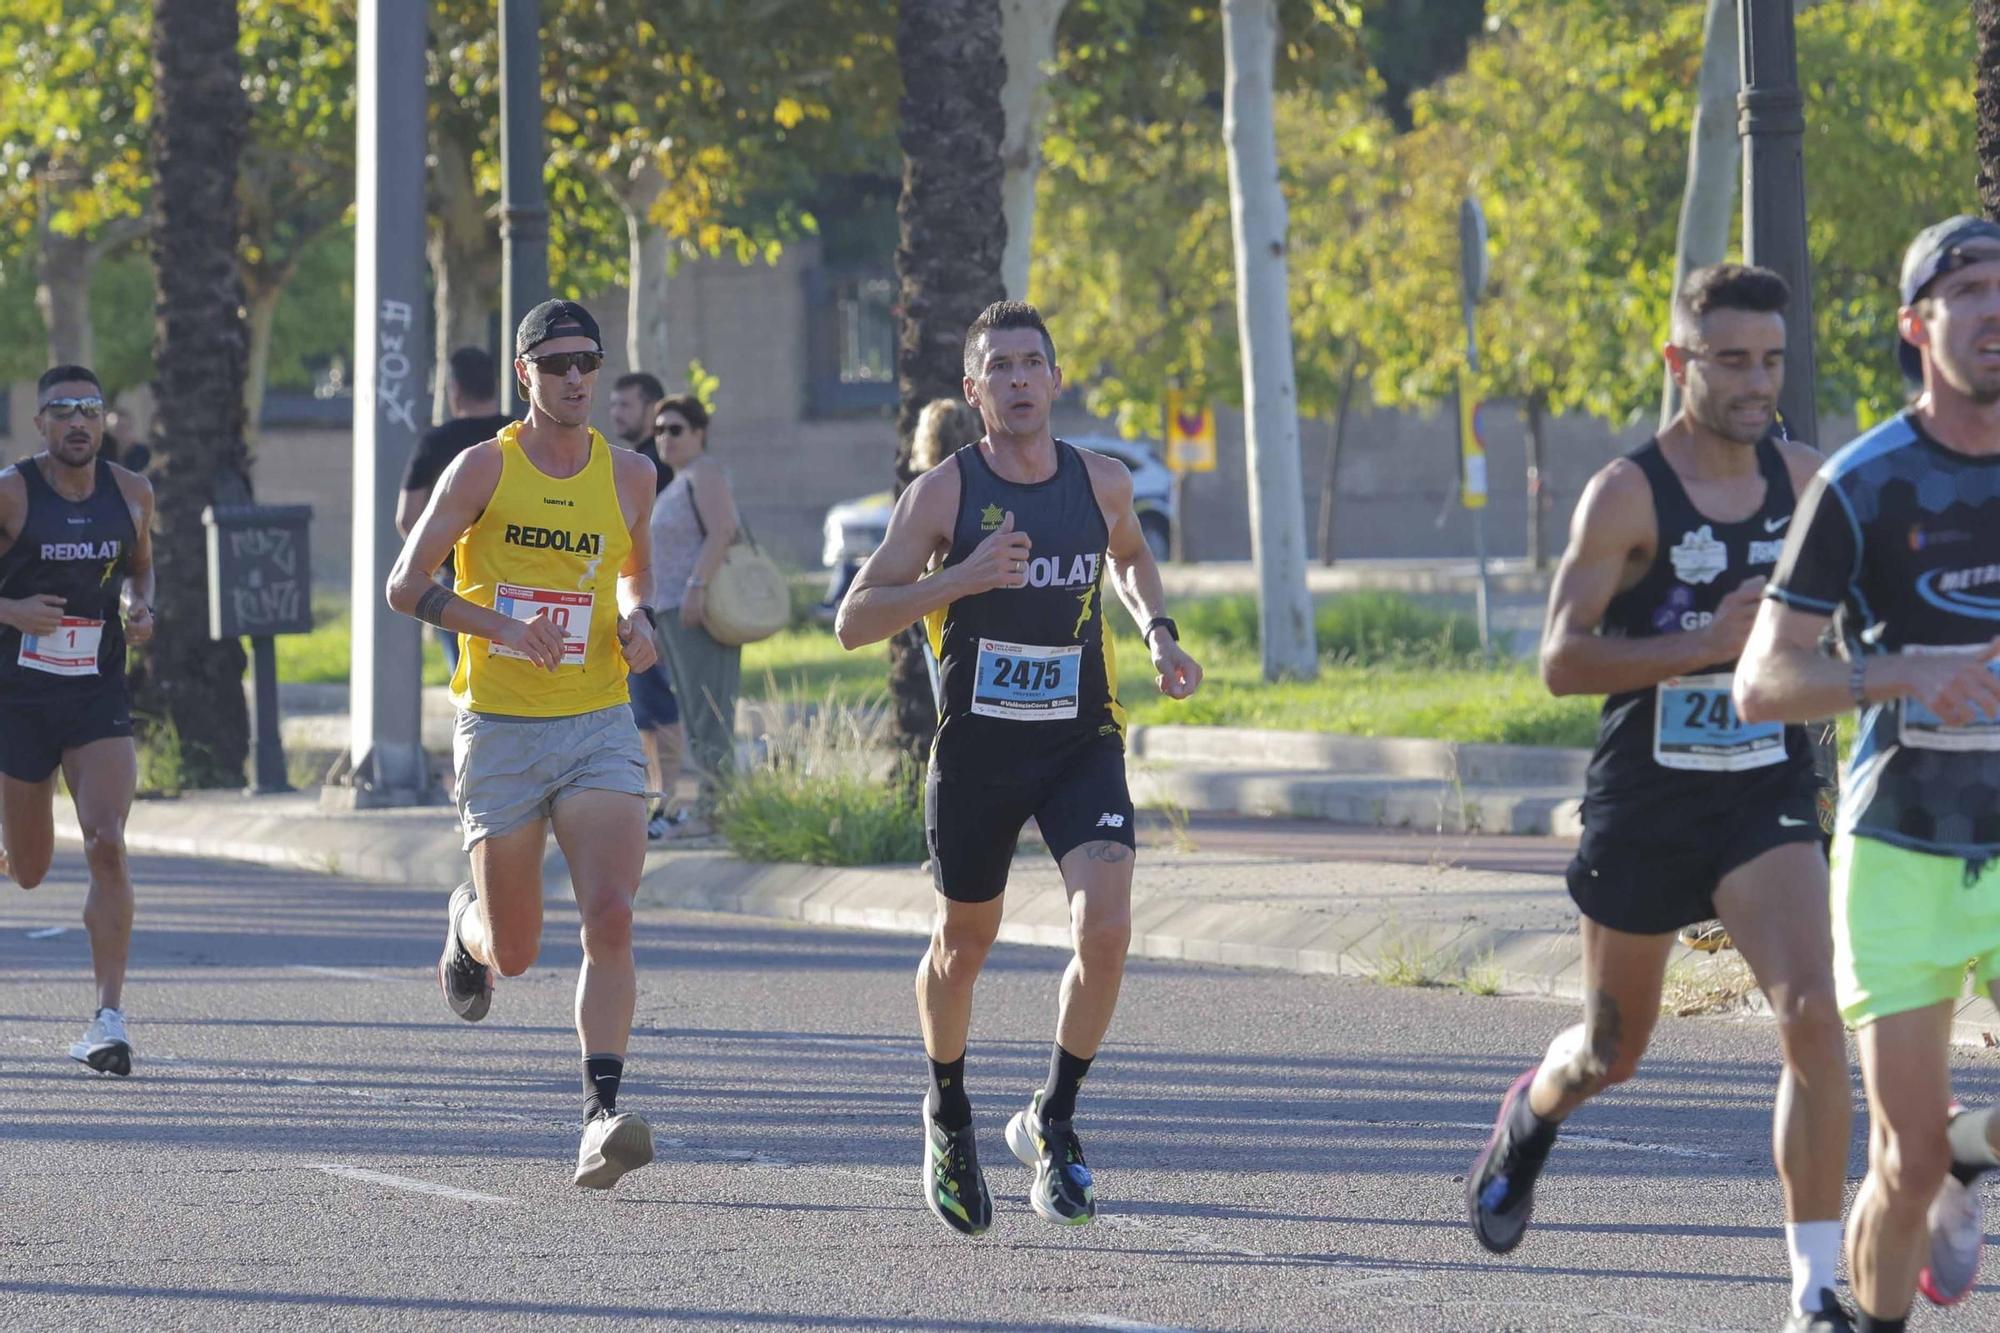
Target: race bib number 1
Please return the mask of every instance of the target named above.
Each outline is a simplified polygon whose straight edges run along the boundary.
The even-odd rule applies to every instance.
[[[1745,724],[1737,714],[1731,698],[1732,674],[1726,673],[1670,678],[1657,687],[1654,760],[1663,767],[1690,771],[1737,772],[1780,763],[1787,757],[1783,723]]]
[[[58,676],[75,677],[99,675],[98,657],[104,621],[63,616],[57,629],[48,635],[23,635],[17,661],[20,666]]]
[[[513,619],[527,621],[544,611],[563,635],[562,667],[584,665],[594,605],[593,594],[540,589],[502,583],[496,587],[494,609]],[[490,654],[525,659],[526,655],[498,643],[489,643]]]
[[[974,715],[1020,721],[1072,720],[1078,716],[1081,646],[1041,647],[981,639],[971,709]]]

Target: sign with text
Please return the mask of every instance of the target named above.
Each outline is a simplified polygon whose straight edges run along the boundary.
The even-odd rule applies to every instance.
[[[1176,473],[1214,472],[1217,465],[1216,436],[1214,414],[1210,406],[1181,391],[1169,389],[1167,395],[1168,437],[1166,441],[1166,464]]]
[[[207,538],[210,633],[212,639],[302,633],[311,631],[309,540],[310,505],[268,506],[250,504],[209,506],[203,515]]]
[[[1487,461],[1486,449],[1479,432],[1479,411],[1481,406],[1476,397],[1476,387],[1471,374],[1461,369],[1458,388],[1459,429],[1461,450],[1461,501],[1464,508],[1477,509],[1486,507],[1488,494]]]

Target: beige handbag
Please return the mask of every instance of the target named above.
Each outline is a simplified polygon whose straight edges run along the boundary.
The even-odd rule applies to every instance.
[[[707,582],[704,609],[704,629],[721,645],[738,646],[768,638],[791,623],[790,593],[786,578],[773,562],[761,552],[739,514],[739,535],[726,552],[723,562]],[[708,533],[695,504],[691,484],[688,489],[689,503],[704,539]]]

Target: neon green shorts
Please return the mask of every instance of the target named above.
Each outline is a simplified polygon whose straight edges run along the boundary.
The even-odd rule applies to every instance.
[[[1838,1003],[1844,1020],[1855,1026],[1962,996],[1968,972],[1982,988],[2000,978],[2000,857],[1987,864],[1975,882],[1968,882],[1968,862],[1958,858],[1922,853],[1843,832],[1833,838],[1830,860],[1835,976]]]

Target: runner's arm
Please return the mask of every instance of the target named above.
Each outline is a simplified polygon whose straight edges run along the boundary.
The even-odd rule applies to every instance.
[[[480,516],[497,488],[501,461],[497,449],[483,444],[465,452],[446,469],[416,525],[406,539],[387,582],[386,595],[392,609],[447,630],[497,642],[525,653],[539,665],[552,668],[561,660],[561,633],[540,613],[533,622],[518,621],[489,608],[478,606],[436,583],[432,577],[456,543]]]
[[[995,588],[1025,586],[1024,566],[1032,551],[1029,536],[1014,529],[1012,513],[964,561],[925,576],[932,559],[948,553],[961,492],[957,465],[942,465],[918,477],[899,498],[883,541],[857,574],[836,615],[835,634],[842,646],[850,650],[885,639],[959,598]]]
[[[1086,454],[1094,490],[1109,527],[1108,553],[1112,586],[1141,631],[1156,672],[1156,683],[1164,695],[1178,699],[1190,697],[1200,685],[1203,670],[1164,627],[1150,628],[1166,615],[1165,595],[1159,569],[1133,507],[1131,474],[1120,462]]]
[[[121,469],[114,474],[133,521],[135,534],[134,546],[126,565],[126,581],[121,593],[121,607],[128,644],[142,647],[153,636],[156,581],[151,526],[155,504],[154,490],[149,480],[140,474]]]
[[[1737,647],[1718,637],[1716,630],[1727,622],[1723,611],[1710,626],[1641,638],[1606,637],[1597,632],[1625,574],[1632,553],[1646,545],[1646,534],[1655,527],[1650,488],[1638,466],[1621,459],[1598,472],[1587,486],[1573,518],[1570,539],[1553,579],[1540,657],[1541,677],[1552,695],[1611,694],[1644,688],[1736,655]],[[1754,602],[1738,613],[1745,631]]]
[[[23,599],[0,598],[0,625],[26,632],[43,633],[53,632],[59,622],[64,599],[47,594],[37,594]],[[19,537],[26,520],[27,499],[25,482],[17,466],[0,469],[0,552],[7,550]]]

